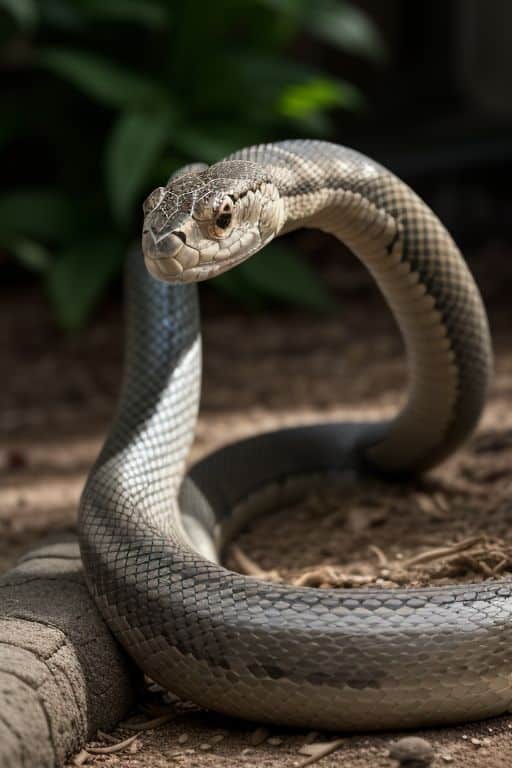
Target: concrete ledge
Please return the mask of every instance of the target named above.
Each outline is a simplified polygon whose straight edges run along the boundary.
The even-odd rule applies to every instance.
[[[134,702],[137,673],[111,634],[92,601],[84,581],[78,545],[74,539],[46,544],[24,556],[14,569],[0,577],[0,768],[53,768],[63,765],[66,759],[100,728],[108,729],[124,716]]]

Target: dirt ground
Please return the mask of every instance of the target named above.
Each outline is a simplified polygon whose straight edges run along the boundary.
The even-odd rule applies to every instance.
[[[512,284],[512,259],[498,245],[479,253],[473,264],[490,310],[496,357],[496,373],[488,406],[477,434],[459,454],[423,480],[409,486],[372,483],[340,495],[330,490],[307,496],[301,504],[253,523],[226,557],[230,567],[316,587],[442,583],[512,575],[511,504],[512,422],[512,322],[506,287]],[[332,264],[326,271],[339,299],[339,311],[325,318],[301,311],[244,314],[209,294],[204,312],[205,352],[203,400],[192,461],[226,442],[279,426],[330,419],[379,418],[393,414],[404,393],[405,369],[401,344],[387,311],[361,269]],[[42,298],[29,288],[19,288],[1,297],[2,405],[0,412],[0,568],[5,569],[47,532],[73,529],[79,492],[108,427],[119,385],[122,359],[122,326],[120,302],[110,301],[86,331],[72,338],[56,329]],[[245,724],[203,712],[188,704],[173,704],[154,692],[134,721],[166,714],[167,722],[144,730],[120,753],[96,755],[83,753],[74,763],[129,768],[252,766],[300,766],[309,756],[299,753],[306,741],[332,740],[335,736],[279,729],[258,730],[258,724]],[[512,761],[512,717],[504,717],[478,724],[420,732],[434,745],[437,766],[509,766]],[[398,734],[343,735],[339,750],[322,759],[321,766],[393,766],[388,747]],[[135,734],[130,720],[113,733],[116,742]],[[108,735],[101,735],[92,746],[112,746]],[[498,263],[502,280],[493,279]]]

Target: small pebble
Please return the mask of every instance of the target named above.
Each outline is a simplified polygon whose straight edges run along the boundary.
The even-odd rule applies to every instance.
[[[276,746],[280,746],[283,742],[282,738],[276,737],[272,737],[266,740],[269,745]]]
[[[218,734],[213,737],[212,737],[211,741],[213,744],[217,744],[224,740],[225,736],[224,734]]]
[[[482,746],[482,742],[483,743],[480,739],[476,738],[471,738],[471,742],[473,745],[478,747]]]
[[[260,727],[253,731],[250,737],[249,741],[252,746],[257,746],[263,743],[270,736],[270,732],[265,728]]]
[[[392,744],[389,752],[389,756],[405,768],[422,768],[431,765],[434,758],[434,750],[431,744],[423,738],[417,737],[405,737]]]
[[[452,755],[448,753],[444,753],[446,754],[441,755],[441,758],[444,762],[449,763],[453,762],[454,759]]]
[[[213,746],[209,743],[202,743],[199,745],[199,749],[200,749],[203,751],[207,751],[211,749],[212,747]]]
[[[241,754],[244,756],[251,754],[253,750],[249,747],[247,747],[242,750]]]
[[[183,744],[187,741],[189,737],[187,733],[184,733],[180,735],[177,740],[178,742],[178,744]]]

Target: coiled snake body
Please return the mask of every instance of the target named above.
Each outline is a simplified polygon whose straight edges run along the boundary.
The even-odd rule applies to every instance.
[[[126,374],[117,416],[83,493],[79,519],[81,549],[90,589],[113,632],[147,674],[176,693],[209,708],[243,718],[324,729],[370,729],[446,723],[490,716],[507,710],[512,704],[512,584],[506,580],[431,589],[315,590],[265,582],[225,570],[217,561],[224,541],[250,516],[272,507],[278,499],[296,497],[314,477],[341,474],[348,468],[362,473],[373,467],[386,472],[412,472],[430,467],[454,450],[474,428],[483,406],[491,364],[490,343],[485,313],[477,289],[458,250],[438,219],[408,187],[374,161],[346,148],[317,141],[289,141],[244,149],[216,165],[188,167],[150,195],[145,205],[144,256],[151,278],[137,253],[129,262]],[[408,403],[392,422],[375,424],[322,424],[261,435],[221,449],[192,468],[184,479],[185,463],[194,432],[200,387],[200,338],[195,283],[241,263],[278,234],[300,227],[317,227],[343,240],[371,271],[395,316],[404,338],[411,367]]]

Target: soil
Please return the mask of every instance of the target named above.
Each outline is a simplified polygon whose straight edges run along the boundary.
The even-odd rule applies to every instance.
[[[341,488],[324,488],[310,493],[298,503],[256,520],[243,531],[228,552],[227,563],[232,569],[274,581],[284,581],[303,586],[357,588],[369,586],[385,588],[433,586],[500,578],[512,575],[511,504],[512,430],[497,431],[489,429],[473,439],[458,459],[430,477],[410,483],[381,482],[348,477]]]
[[[256,571],[263,577],[322,587],[421,585],[490,579],[512,574],[512,480],[512,366],[511,321],[506,293],[507,274],[498,283],[492,275],[511,269],[512,259],[495,248],[479,254],[472,262],[490,309],[496,357],[496,373],[487,408],[477,434],[458,454],[428,476],[411,484],[371,482],[336,493],[332,488],[309,494],[300,504],[261,519],[242,532],[227,556],[227,565],[241,571]],[[324,318],[300,310],[245,314],[206,292],[204,313],[205,357],[202,409],[191,462],[226,442],[283,425],[338,419],[390,417],[403,397],[405,374],[403,351],[391,317],[361,269],[340,267],[339,262],[325,270],[339,298],[340,310]],[[73,529],[79,492],[108,427],[119,386],[122,358],[122,324],[120,303],[112,299],[86,331],[72,337],[56,329],[42,297],[30,288],[22,287],[1,296],[2,385],[0,419],[0,569],[5,569],[47,532]],[[298,766],[309,757],[299,752],[305,741],[329,741],[336,737],[275,728],[260,732],[257,725],[228,720],[183,703],[172,702],[160,692],[148,691],[141,699],[140,720],[167,712],[169,721],[144,731],[121,752],[107,755],[81,754],[77,764],[144,768],[176,765],[184,768],[232,766]],[[431,742],[436,752],[435,766],[504,766],[512,763],[512,718],[506,716],[481,723],[418,733]],[[322,759],[321,766],[396,766],[388,756],[390,744],[401,734],[343,736],[338,750]],[[127,722],[112,735],[116,742],[134,734]],[[111,737],[102,735],[94,745],[112,746]]]

